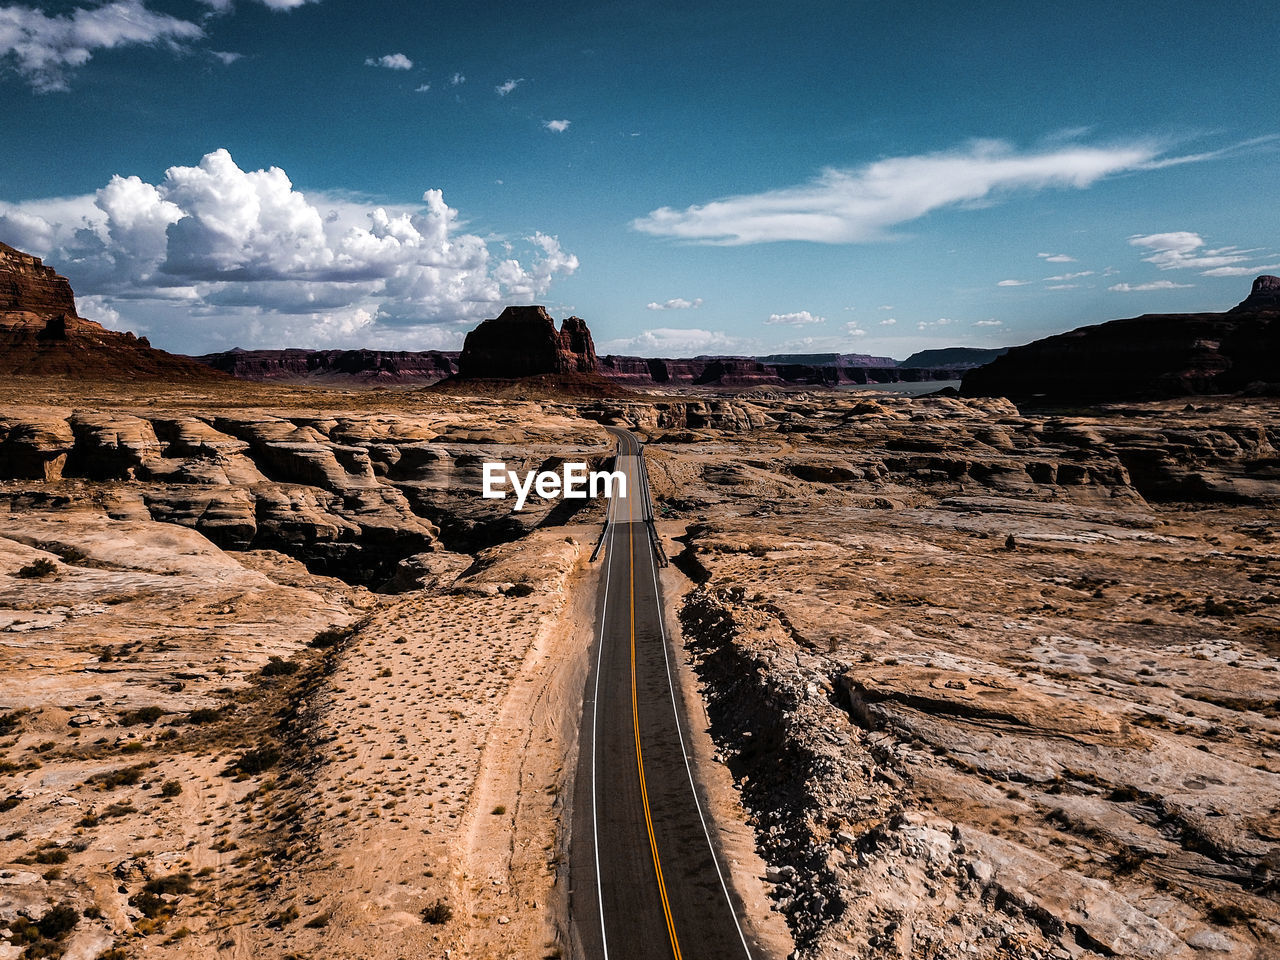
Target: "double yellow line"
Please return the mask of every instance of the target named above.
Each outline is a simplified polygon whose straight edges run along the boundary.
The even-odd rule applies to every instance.
[[[665,920],[668,929],[674,960],[682,960],[682,955],[671,912],[653,827],[651,812],[647,792],[641,745],[638,709],[636,658],[634,532],[630,491],[628,499],[628,535],[630,586],[630,653],[632,710],[637,766],[642,802],[655,873]]]

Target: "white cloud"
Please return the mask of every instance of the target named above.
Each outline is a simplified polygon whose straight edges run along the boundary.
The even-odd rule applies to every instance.
[[[890,317],[880,321],[880,325],[885,326],[894,326],[897,322],[896,318]]]
[[[768,319],[764,321],[766,325],[785,325],[800,326],[825,323],[825,317],[815,316],[807,310],[782,314],[773,313]]]
[[[567,130],[571,124],[571,121],[566,119],[545,121],[543,125],[545,128],[554,132],[563,132]]]
[[[1115,292],[1144,292],[1162,290],[1193,288],[1194,284],[1181,284],[1166,280],[1152,282],[1133,285],[1126,283],[1120,283],[1109,287],[1108,290]]]
[[[1203,276],[1216,277],[1235,277],[1248,276],[1280,270],[1280,263],[1247,266],[1227,267],[1220,267],[1203,271]]]
[[[1077,259],[1065,254],[1055,254],[1040,252],[1036,256],[1049,262],[1058,263],[1076,262]]]
[[[242,59],[244,55],[239,53],[227,51],[209,51],[210,55],[225,65],[230,65]]]
[[[1131,236],[1127,241],[1133,246],[1149,249],[1153,253],[1142,258],[1145,262],[1152,263],[1162,270],[1195,268],[1202,269],[1224,267],[1251,259],[1250,254],[1256,252],[1229,246],[1216,249],[1202,249],[1206,243],[1198,233],[1185,231]]]
[[[892,305],[881,305],[878,309],[885,311],[892,311],[896,308]]]
[[[1075,289],[1078,289],[1080,285],[1072,283],[1062,283],[1060,284],[1051,284],[1046,287],[1047,290],[1056,291]]]
[[[845,324],[846,331],[849,336],[855,337],[861,337],[866,335],[866,330],[861,328],[856,322],[849,322]]]
[[[68,275],[79,296],[96,298],[128,319],[155,314],[154,330],[167,334],[169,346],[214,348],[234,330],[249,345],[280,345],[281,331],[292,331],[305,345],[323,345],[318,338],[348,336],[393,343],[434,340],[417,326],[476,320],[511,300],[530,301],[545,295],[556,277],[573,273],[580,263],[555,237],[538,231],[523,240],[530,255],[495,261],[484,238],[463,232],[439,190],[427,190],[420,205],[389,207],[298,192],[282,169],[242,171],[226,150],[217,150],[193,167],[172,166],[157,184],[118,175],[94,195],[0,205],[0,230]]]
[[[1018,280],[1012,279],[998,281],[997,286],[1002,287],[1017,287],[1031,284],[1033,281]]]
[[[673,298],[661,303],[657,302],[651,302],[646,305],[646,309],[653,311],[695,309],[700,308],[704,301],[701,297],[693,300],[681,298]]]
[[[917,329],[923,331],[935,327],[947,326],[951,325],[955,322],[952,318],[942,317],[934,321],[921,321],[917,323]]]
[[[15,70],[33,89],[42,93],[69,89],[69,73],[89,62],[95,51],[130,46],[168,45],[175,48],[203,37],[204,32],[198,24],[147,9],[141,0],[115,0],[92,8],[81,7],[61,16],[48,16],[39,9],[23,6],[0,7],[0,66]]]
[[[431,84],[427,83],[424,83],[415,88],[415,92],[420,93],[424,93],[429,92],[431,88]]]
[[[411,70],[414,62],[404,54],[396,52],[375,58],[371,57],[365,60],[365,65],[400,71]]]
[[[977,321],[973,325],[976,327],[999,327],[1003,325],[1002,322],[993,318],[988,318],[990,319]]]
[[[454,86],[458,86],[466,82],[466,77],[462,74],[456,71],[451,77],[449,83]]]
[[[981,140],[947,152],[883,159],[855,169],[827,169],[807,184],[754,194],[733,196],[679,210],[664,206],[632,222],[633,228],[649,234],[726,245],[795,240],[829,243],[875,242],[891,235],[891,227],[917,219],[935,210],[980,202],[990,203],[1014,191],[1035,191],[1054,187],[1083,189],[1109,175],[1146,168],[1161,161],[1158,148],[1148,144],[1095,147],[1073,145],[1045,151],[1021,152],[1001,140]]]
[[[1045,282],[1049,283],[1058,282],[1063,282],[1077,279],[1094,275],[1095,271],[1089,270],[1058,275],[1045,278]]]
[[[504,97],[512,92],[521,84],[525,82],[525,78],[520,78],[516,79],[509,79],[495,87],[495,92],[500,96]]]
[[[636,337],[609,341],[603,344],[601,352],[606,353],[638,352],[648,356],[686,356],[716,352],[721,353],[743,348],[744,342],[723,332],[696,328],[657,328],[644,331]]]

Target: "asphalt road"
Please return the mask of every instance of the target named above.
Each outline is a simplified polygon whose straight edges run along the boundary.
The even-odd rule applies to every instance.
[[[640,445],[632,434],[614,428],[619,443],[617,467],[627,475],[627,496],[613,498],[606,546],[601,622],[585,699],[570,854],[571,914],[576,951],[589,960],[741,960],[760,955],[742,931],[739,903],[726,884],[727,871],[712,842],[708,819],[697,794],[685,745],[686,722],[672,683],[674,665],[664,630],[656,565],[645,522],[652,516]]]

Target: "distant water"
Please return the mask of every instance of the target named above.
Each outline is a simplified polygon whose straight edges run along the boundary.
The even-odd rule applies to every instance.
[[[900,394],[908,396],[918,396],[934,392],[949,387],[960,389],[961,380],[951,380],[885,383],[877,384],[840,384],[838,388],[849,390],[868,390]]]

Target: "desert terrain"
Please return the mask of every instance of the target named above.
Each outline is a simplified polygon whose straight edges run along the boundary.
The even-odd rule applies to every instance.
[[[12,380],[0,391],[0,957],[548,957],[566,955],[566,818],[598,586],[589,558],[604,512],[535,501],[523,514],[478,496],[480,462],[497,458],[521,469],[611,456],[606,424],[629,424],[643,439],[669,567],[663,584],[683,668],[705,707],[705,780],[746,900],[770,915],[779,957],[1270,957],[1280,948],[1280,673],[1280,558],[1272,520],[1280,495],[1277,402],[1210,398],[1040,413],[999,400],[751,390],[737,395],[546,400],[210,382],[186,388]]]

